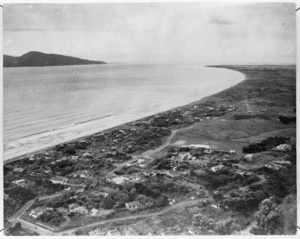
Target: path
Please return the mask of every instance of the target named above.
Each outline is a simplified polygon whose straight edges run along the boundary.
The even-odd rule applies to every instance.
[[[171,134],[163,144],[157,148],[153,149],[154,150],[149,150],[139,155],[132,156],[133,158],[127,161],[116,166],[116,168],[111,171],[106,175],[109,176],[115,172],[115,171],[119,171],[122,168],[127,164],[129,164],[136,161],[137,160],[141,158],[145,158],[154,159],[150,156],[157,152],[161,150],[168,145],[178,130],[175,130],[171,132]]]
[[[21,217],[25,212],[25,211],[33,205],[35,201],[35,199],[34,199],[25,203],[25,205],[20,208],[13,216],[7,220],[14,224],[15,223],[20,222],[22,226],[27,228],[32,231],[34,231],[40,234],[41,235],[49,235],[50,232],[50,234],[53,233],[37,225],[21,219]],[[37,198],[40,200],[44,200],[56,197],[63,195],[63,193],[57,193],[59,194],[54,194],[41,197]]]
[[[152,213],[146,213],[135,215],[131,215],[126,217],[110,219],[97,222],[83,226],[71,229],[57,233],[53,233],[53,235],[57,236],[69,234],[74,232],[80,229],[96,226],[107,223],[115,222],[119,221],[135,219],[148,217],[152,217],[160,215],[170,211],[176,208],[182,207],[186,207],[190,205],[193,205],[201,201],[205,201],[213,198],[201,198],[203,199],[185,201],[176,203],[176,204],[171,205],[163,209],[158,212]]]

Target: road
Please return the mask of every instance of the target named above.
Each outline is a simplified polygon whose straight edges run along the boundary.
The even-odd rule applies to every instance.
[[[181,207],[185,207],[199,203],[201,201],[211,200],[213,198],[204,198],[200,199],[192,200],[187,201],[179,202],[175,204],[168,206],[158,212],[152,213],[145,213],[136,215],[132,215],[125,217],[120,218],[116,218],[105,220],[98,222],[97,222],[83,226],[71,229],[57,233],[53,233],[52,235],[59,236],[65,235],[73,233],[78,230],[81,229],[87,228],[100,225],[102,224],[109,223],[126,220],[137,219],[141,218],[152,217],[156,216],[161,215],[174,209]]]
[[[133,157],[132,159],[125,162],[116,166],[116,168],[111,171],[106,175],[109,176],[115,172],[115,171],[119,171],[122,168],[127,164],[129,164],[141,158],[145,158],[154,159],[150,156],[153,155],[155,153],[156,153],[161,150],[168,145],[178,130],[175,130],[171,132],[171,134],[163,144],[157,148],[153,149],[154,150],[149,150],[139,155],[131,156]]]
[[[23,206],[11,217],[7,220],[14,224],[18,222],[20,222],[23,227],[36,232],[40,234],[41,235],[50,235],[52,232],[45,229],[39,226],[26,221],[22,219],[21,218],[21,217],[25,212],[27,209],[31,207],[34,203],[35,199],[29,201]],[[59,194],[48,195],[46,196],[40,197],[37,199],[41,200],[44,200],[56,197],[63,195],[63,193],[59,193]]]
[[[172,131],[171,134],[164,143],[160,146],[152,150],[147,151],[140,155],[143,157],[152,157],[150,156],[156,153],[161,150],[168,145],[169,145],[170,142],[175,135],[178,130],[179,129]]]
[[[31,207],[34,203],[34,199],[29,201],[10,218],[9,221],[13,223],[19,222],[25,227],[40,234],[41,235],[49,235],[54,233],[52,232],[47,230],[37,225],[28,222],[20,218],[25,212],[27,209]],[[119,170],[127,164],[131,163],[137,160],[142,157],[146,157],[151,158],[151,155],[161,150],[168,145],[178,130],[174,130],[164,143],[159,147],[153,150],[150,150],[143,153],[141,155],[133,156],[133,158],[119,165],[113,170],[109,172],[107,176],[108,176],[115,172]],[[59,193],[61,194],[56,194],[40,197],[39,200],[44,200],[62,195],[64,193]],[[125,218],[123,219],[115,219],[118,220],[125,220],[130,218]],[[144,215],[140,217],[145,217],[145,215]],[[92,223],[91,225],[87,225],[89,226],[93,225]],[[114,221],[113,219],[110,221]],[[167,209],[170,210],[172,209]],[[163,212],[165,211],[160,211]],[[76,230],[78,229],[73,229]]]
[[[183,206],[187,206],[190,204],[194,204],[198,202],[203,200],[207,200],[208,198],[203,199],[195,200],[181,202],[167,207],[160,211],[155,213],[133,215],[126,217],[122,218],[118,218],[106,220],[99,222],[93,223],[85,226],[79,227],[58,233],[55,233],[49,230],[47,230],[35,224],[26,221],[20,218],[28,208],[32,207],[34,200],[29,201],[16,213],[9,219],[12,223],[20,222],[24,228],[25,227],[42,235],[62,235],[62,234],[75,232],[76,230],[89,227],[107,223],[109,222],[113,222],[125,220],[149,217],[160,215],[169,211],[175,208]],[[151,156],[161,150],[168,145],[178,130],[173,130],[171,134],[163,144],[157,148],[153,150],[149,150],[139,155],[135,156],[131,159],[119,165],[113,170],[109,172],[107,176],[111,175],[113,173],[118,170],[119,170],[127,164],[131,163],[137,160],[142,157],[144,158],[147,157],[151,159]],[[63,193],[59,194],[56,194],[40,197],[39,200],[43,200],[59,196],[63,194]]]

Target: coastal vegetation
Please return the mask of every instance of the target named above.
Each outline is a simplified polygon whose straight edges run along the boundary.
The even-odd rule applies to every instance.
[[[121,126],[47,149],[24,157],[19,160],[4,165],[5,218],[9,219],[15,213],[28,201],[36,199],[22,216],[22,220],[29,220],[37,225],[41,223],[53,229],[55,233],[62,233],[67,230],[74,235],[98,235],[125,234],[125,228],[130,229],[130,233],[159,235],[163,233],[168,235],[186,233],[196,235],[221,235],[238,233],[250,228],[251,234],[295,234],[296,230],[295,218],[296,204],[296,143],[294,118],[296,102],[295,87],[295,68],[291,66],[227,66],[225,67],[243,72],[247,77],[245,81],[233,87],[201,101],[129,123]],[[103,223],[98,225],[87,226],[95,222]]]

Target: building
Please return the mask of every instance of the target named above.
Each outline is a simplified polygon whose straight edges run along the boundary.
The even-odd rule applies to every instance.
[[[219,165],[211,167],[211,169],[210,170],[214,172],[216,172],[224,167],[224,165]]]
[[[243,161],[248,162],[252,162],[253,160],[253,154],[248,154],[243,157]]]
[[[108,236],[121,236],[121,235],[120,231],[116,228],[113,230],[109,230],[107,233]]]
[[[78,194],[84,192],[85,189],[83,188],[81,188],[75,191],[77,192],[74,193]]]
[[[92,159],[93,157],[94,156],[90,153],[87,152],[83,154],[82,157],[89,159]]]
[[[119,177],[112,178],[111,181],[116,184],[120,184],[119,185],[124,183],[124,182],[128,180],[127,178],[122,176],[117,176]]]
[[[188,146],[191,148],[198,149],[208,149],[212,148],[208,145],[196,144],[192,144]]]
[[[29,216],[30,216],[36,219],[37,218],[44,213],[44,209],[42,207],[38,207],[32,210],[31,211],[29,214]]]
[[[78,206],[80,207],[77,207],[70,209],[70,213],[71,212],[82,214],[88,214],[88,210],[83,206]]]
[[[14,168],[13,171],[14,172],[22,173],[24,170],[23,168]]]
[[[144,164],[139,164],[140,169],[141,168],[145,168],[147,166]]]
[[[105,192],[100,192],[96,194],[96,196],[100,195],[104,197],[105,199],[109,194]]]
[[[290,151],[291,149],[291,145],[287,144],[281,144],[277,146],[276,149],[278,151]]]
[[[130,210],[136,210],[141,208],[142,207],[140,203],[138,202],[140,201],[131,201],[133,202],[125,203],[126,208]]]
[[[57,176],[50,179],[50,181],[54,184],[66,184],[67,182],[67,178],[59,176]]]
[[[91,208],[90,215],[92,216],[96,216],[98,214],[99,210],[95,208],[93,208],[92,210]]]
[[[26,186],[26,182],[25,179],[19,179],[21,180],[16,180],[11,183],[13,183],[21,187],[25,187]]]

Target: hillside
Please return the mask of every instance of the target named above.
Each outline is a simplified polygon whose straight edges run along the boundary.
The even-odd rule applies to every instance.
[[[46,54],[41,52],[37,52],[31,51],[19,57],[15,57],[7,55],[4,55],[3,61],[4,63],[4,67],[20,67],[29,66],[33,67],[40,66],[51,66],[72,65],[77,65],[98,64],[106,64],[106,62],[100,61],[93,61],[67,56],[55,54]]]

